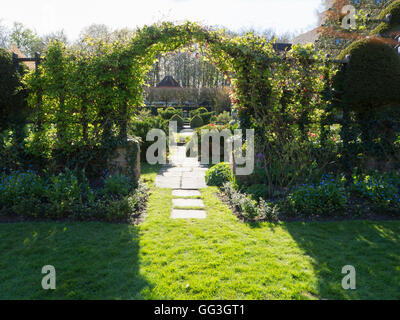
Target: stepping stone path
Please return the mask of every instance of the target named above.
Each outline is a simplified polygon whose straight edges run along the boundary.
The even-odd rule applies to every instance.
[[[156,187],[163,188],[173,189],[172,195],[178,199],[173,199],[173,209],[171,215],[171,219],[205,219],[207,215],[205,210],[198,210],[205,207],[204,206],[203,200],[194,198],[202,196],[199,189],[206,187],[205,178],[205,173],[208,168],[200,165],[197,158],[190,158],[186,157],[186,146],[178,146],[171,149],[170,164],[163,167],[156,178]],[[186,128],[182,134],[190,136],[193,134],[193,130]]]

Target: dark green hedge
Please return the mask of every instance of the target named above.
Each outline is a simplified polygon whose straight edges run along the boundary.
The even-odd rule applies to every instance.
[[[343,59],[346,55],[351,54],[351,59],[349,65],[343,67],[334,78],[334,87],[339,96],[344,106],[360,113],[379,110],[383,106],[391,104],[394,105],[400,105],[400,97],[399,93],[400,83],[400,58],[396,51],[379,39],[373,38],[356,41],[348,47],[339,55],[339,59]]]
[[[3,48],[0,48],[0,130],[4,130],[14,123],[23,122],[27,111],[24,92],[18,90],[21,85],[21,76],[27,71],[23,64],[16,69],[13,65],[12,60],[12,54]]]
[[[390,37],[390,33],[394,31],[399,31],[400,29],[400,0],[397,0],[390,4],[387,8],[383,10],[377,18],[381,20],[385,19],[386,15],[391,14],[392,14],[391,22],[389,23],[382,23],[370,33],[373,35],[379,35],[385,37]]]
[[[175,114],[175,115],[171,117],[170,121],[176,121],[178,126],[178,130],[181,130],[183,128],[184,124],[184,119],[179,115]]]
[[[196,115],[196,117],[195,115],[191,121],[191,128],[194,129],[201,127],[204,125],[204,122],[202,118],[198,115]]]

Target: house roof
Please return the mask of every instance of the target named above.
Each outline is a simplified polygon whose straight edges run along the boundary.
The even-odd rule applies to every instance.
[[[317,40],[319,36],[318,32],[318,28],[316,28],[312,30],[302,34],[296,37],[292,40],[293,45],[301,44],[302,45],[306,45],[312,43],[313,43]]]
[[[168,75],[155,87],[160,88],[164,88],[162,87],[172,88],[181,87],[180,85],[172,76]]]
[[[12,53],[14,53],[18,55],[18,58],[27,58],[20,50],[18,47],[14,46],[13,46],[8,50]],[[23,63],[27,66],[29,70],[34,70],[35,68],[35,62],[33,61],[24,61]]]

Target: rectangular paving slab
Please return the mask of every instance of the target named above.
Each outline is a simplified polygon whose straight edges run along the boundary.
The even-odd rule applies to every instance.
[[[164,188],[179,189],[181,186],[181,177],[173,177],[157,176],[155,182],[157,187],[160,188]]]
[[[183,198],[188,197],[192,197],[201,196],[201,195],[200,191],[196,190],[174,190],[172,194],[173,196],[177,197],[181,197]]]
[[[207,216],[206,211],[196,210],[178,210],[174,209],[172,212],[171,217],[173,219],[205,219]]]
[[[189,189],[189,190],[206,188],[206,185],[204,177],[192,177],[194,178],[187,177],[183,177],[182,179],[182,183],[181,188],[184,189]]]
[[[202,200],[200,199],[173,199],[173,207],[178,207],[189,208],[193,207],[200,208],[204,208],[204,204]]]

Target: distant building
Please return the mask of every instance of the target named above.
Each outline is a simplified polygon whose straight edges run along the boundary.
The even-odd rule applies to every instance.
[[[155,87],[160,88],[181,88],[180,84],[175,80],[172,76],[168,75]]]
[[[293,45],[297,45],[299,44],[305,46],[303,45],[311,44],[315,43],[315,42],[318,38],[319,37],[318,28],[316,28],[312,30],[302,34],[296,37],[291,41]]]
[[[12,53],[16,53],[14,54],[18,55],[18,58],[27,58],[19,49],[18,47],[14,46],[13,46],[8,50]],[[28,68],[30,70],[34,70],[35,68],[35,62],[31,61],[27,61],[23,62]]]

